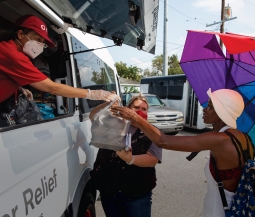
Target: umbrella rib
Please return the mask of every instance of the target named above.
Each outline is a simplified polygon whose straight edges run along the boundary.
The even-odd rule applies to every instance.
[[[179,62],[179,66],[180,65],[184,63],[190,63],[203,61],[207,61],[208,59],[208,61],[213,60],[220,61],[223,59],[221,58],[200,58],[202,59],[193,60],[189,60],[181,62]]]
[[[253,103],[251,102],[255,99],[255,95],[246,105],[245,103],[245,107],[246,107],[251,103]]]
[[[234,63],[234,64],[238,65],[238,66],[246,71],[252,75],[255,75],[255,74],[249,71],[237,63],[233,61]],[[230,59],[229,58],[229,60],[230,60]]]
[[[250,51],[249,53],[250,55],[254,61],[255,61],[254,57]]]

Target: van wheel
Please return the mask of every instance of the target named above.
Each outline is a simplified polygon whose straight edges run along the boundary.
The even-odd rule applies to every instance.
[[[78,213],[78,217],[96,217],[95,207],[94,200],[92,194],[88,193],[85,193],[82,197],[79,207]]]

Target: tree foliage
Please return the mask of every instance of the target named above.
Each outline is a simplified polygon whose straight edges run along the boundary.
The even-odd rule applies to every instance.
[[[152,70],[151,72],[148,68],[143,71],[143,75],[144,77],[159,76],[160,75],[159,71],[155,70],[157,69],[152,69]]]
[[[119,76],[123,78],[126,78],[131,80],[140,81],[142,77],[146,77],[157,76],[161,75],[163,71],[163,54],[154,57],[152,61],[152,70],[147,69],[143,70],[135,66],[127,66],[127,64],[122,62],[116,62],[115,65],[116,68]],[[181,68],[179,63],[178,56],[176,55],[171,55],[173,56],[168,56],[168,75],[180,74],[184,74]]]
[[[180,66],[179,59],[178,61],[178,57],[177,55],[173,55],[170,57],[168,57],[168,75],[181,74],[183,74],[183,72]]]
[[[157,71],[161,71],[162,73],[163,69],[163,54],[155,56],[153,60],[152,61],[152,68]]]
[[[120,62],[116,62],[115,65],[116,68],[119,76],[124,78],[128,71],[128,68],[126,63]]]
[[[141,74],[142,70],[139,68],[135,66],[130,65],[132,66],[127,67],[127,64],[122,62],[116,62],[115,65],[116,68],[119,76],[123,78],[126,78],[131,80],[140,81],[141,79]]]
[[[124,89],[124,93],[139,93],[139,90],[134,86],[129,86],[131,87],[125,86]]]
[[[174,54],[175,55],[173,55],[169,57],[168,55],[168,75],[179,74],[183,74],[183,72],[181,68],[179,63],[178,56]],[[157,56],[156,55],[152,61],[152,68],[155,70],[163,72],[163,54]]]

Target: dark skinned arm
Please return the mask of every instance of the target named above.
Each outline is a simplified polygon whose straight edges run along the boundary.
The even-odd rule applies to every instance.
[[[155,143],[158,147],[171,150],[190,152],[196,152],[206,150],[219,151],[224,148],[223,144],[227,141],[230,141],[228,137],[222,133],[209,132],[196,136],[170,136],[163,133],[158,129],[149,123],[133,111],[125,107],[112,107],[111,110],[114,116],[115,115],[131,121],[135,123],[139,129],[141,129],[148,138]],[[120,114],[116,114],[117,111]]]

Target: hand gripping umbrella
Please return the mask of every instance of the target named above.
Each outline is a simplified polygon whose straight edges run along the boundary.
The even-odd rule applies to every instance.
[[[210,87],[213,91],[224,88],[232,89],[240,93],[244,99],[245,107],[244,111],[237,120],[237,128],[241,131],[248,134],[252,139],[255,145],[255,68],[255,51],[251,51],[235,54],[233,54],[233,50],[238,51],[237,47],[239,46],[234,43],[235,37],[239,38],[235,41],[240,44],[242,36],[231,34],[221,34],[231,42],[227,46],[226,56],[223,52],[216,37],[219,33],[212,34],[212,33],[193,31],[189,31],[186,40],[180,63],[181,67],[186,75],[200,103],[203,107],[207,106],[208,97],[206,93]],[[231,49],[229,46],[231,43],[235,45],[235,49]],[[244,42],[247,43],[247,36],[244,36]],[[253,49],[255,50],[255,41]],[[238,50],[244,50],[243,48]],[[232,54],[228,52],[230,50]]]

